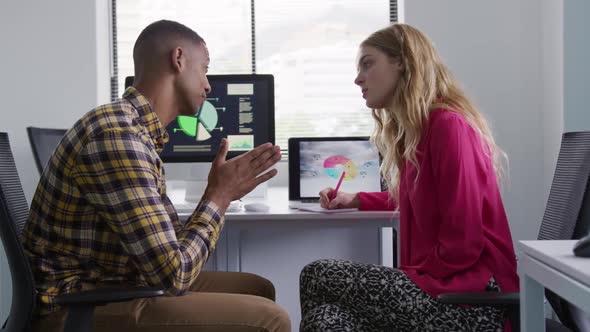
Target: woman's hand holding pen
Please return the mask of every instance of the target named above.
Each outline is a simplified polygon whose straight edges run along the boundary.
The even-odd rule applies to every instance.
[[[360,201],[357,193],[350,193],[338,191],[336,197],[330,200],[335,190],[332,188],[326,188],[319,192],[320,198],[320,203],[321,207],[328,209],[353,208],[360,208]]]

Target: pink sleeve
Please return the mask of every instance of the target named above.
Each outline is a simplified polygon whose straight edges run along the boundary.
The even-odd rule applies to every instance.
[[[431,165],[434,177],[433,185],[440,208],[440,219],[441,223],[438,235],[438,244],[433,249],[422,264],[420,269],[434,277],[443,278],[463,270],[473,265],[479,258],[484,248],[483,219],[483,190],[488,185],[489,173],[489,157],[484,154],[479,135],[472,129],[468,123],[455,113],[448,112],[432,123],[428,149],[431,156]]]
[[[386,191],[382,192],[358,192],[360,203],[360,210],[396,210],[396,204],[389,197],[389,192]]]

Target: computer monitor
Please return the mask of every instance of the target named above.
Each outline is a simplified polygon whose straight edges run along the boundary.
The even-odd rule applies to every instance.
[[[41,174],[45,166],[49,160],[53,152],[67,131],[66,129],[39,128],[37,127],[26,127],[30,143],[37,168],[40,174]]]
[[[222,138],[227,137],[229,145],[228,158],[234,157],[247,151],[258,145],[268,142],[275,143],[274,122],[274,80],[273,75],[243,74],[234,75],[208,75],[211,91],[195,116],[179,116],[166,127],[170,139],[161,154],[163,162],[211,162],[215,158]],[[126,77],[126,88],[133,83],[132,77]]]
[[[273,75],[247,74],[235,74],[231,75],[208,75],[211,91],[195,116],[179,116],[166,127],[169,137],[169,141],[160,155],[163,161],[167,163],[199,163],[191,167],[190,175],[184,180],[186,187],[185,201],[198,201],[206,186],[209,167],[204,168],[202,163],[212,162],[217,154],[221,140],[225,136],[228,140],[229,146],[228,159],[241,154],[261,144],[268,142],[275,143],[274,119],[274,79]],[[249,193],[247,197],[258,198],[266,196],[266,182]],[[125,81],[126,88],[133,84],[133,77],[127,77]]]

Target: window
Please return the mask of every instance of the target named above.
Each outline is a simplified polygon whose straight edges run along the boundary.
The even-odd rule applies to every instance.
[[[161,19],[171,19],[184,24],[198,32],[208,44],[211,59],[210,74],[250,73],[273,74],[275,78],[275,113],[276,143],[286,150],[288,138],[298,136],[369,136],[373,129],[373,120],[360,95],[360,90],[353,82],[356,72],[356,60],[359,43],[372,32],[397,20],[397,0],[226,0],[206,1],[184,0],[169,1],[161,0],[113,0],[113,24],[115,68],[112,83],[113,98],[117,98],[125,77],[133,74],[132,48],[135,40],[143,28],[152,22]]]

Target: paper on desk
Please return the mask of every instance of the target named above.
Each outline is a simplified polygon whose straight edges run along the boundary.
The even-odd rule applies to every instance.
[[[330,214],[331,213],[341,213],[354,212],[359,210],[356,208],[336,209],[327,209],[323,208],[319,205],[315,206],[311,206],[299,207],[298,209],[301,211],[315,212],[326,213]]]

